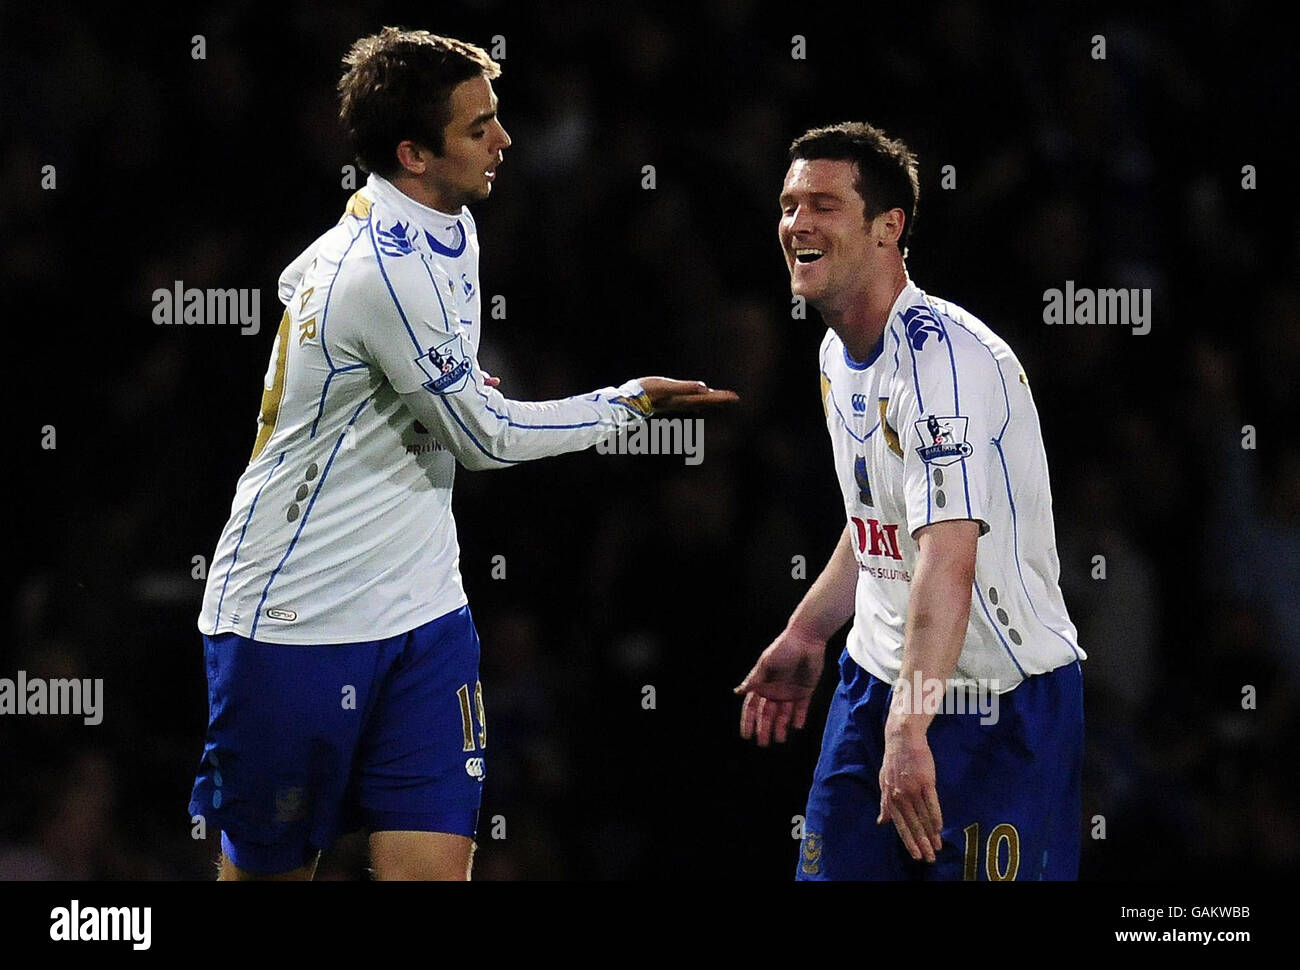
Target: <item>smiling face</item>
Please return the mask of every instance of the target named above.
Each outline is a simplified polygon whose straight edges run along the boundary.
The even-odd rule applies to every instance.
[[[868,223],[865,216],[866,206],[855,185],[858,169],[853,161],[825,159],[794,159],[787,173],[780,198],[779,238],[791,277],[791,292],[816,305],[832,305],[864,289],[878,269],[883,268],[883,249],[876,244],[889,238],[892,213],[902,214],[900,209],[881,214]]]
[[[487,77],[481,75],[456,85],[450,96],[451,118],[443,132],[444,147],[441,156],[428,157],[423,179],[436,201],[434,207],[448,213],[458,212],[462,206],[488,198],[495,178],[497,166],[502,162],[504,149],[512,142],[496,115],[498,100]]]

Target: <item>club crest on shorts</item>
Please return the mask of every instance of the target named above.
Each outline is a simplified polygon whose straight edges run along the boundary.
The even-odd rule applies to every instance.
[[[808,832],[802,841],[800,864],[802,873],[806,875],[819,875],[820,867],[823,848],[823,838],[820,834]]]
[[[423,386],[429,391],[439,394],[455,393],[467,385],[471,362],[464,349],[462,338],[456,334],[430,350],[415,361],[430,379]]]
[[[926,419],[913,424],[922,444],[916,450],[924,462],[939,466],[948,465],[966,459],[972,452],[972,447],[966,440],[969,419],[961,416],[938,416],[931,414]]]

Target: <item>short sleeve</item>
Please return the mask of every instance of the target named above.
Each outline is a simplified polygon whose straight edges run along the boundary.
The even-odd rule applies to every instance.
[[[988,509],[990,490],[1001,468],[997,440],[1006,421],[1005,397],[996,360],[964,330],[921,305],[904,310],[899,365],[894,381],[889,418],[900,442],[904,466],[904,492],[909,535],[934,522],[953,520],[979,520],[981,535],[989,531]]]

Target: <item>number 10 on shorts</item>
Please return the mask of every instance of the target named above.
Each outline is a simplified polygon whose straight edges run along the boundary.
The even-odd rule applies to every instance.
[[[461,711],[463,732],[463,751],[470,752],[476,750],[476,741],[474,725],[474,715],[471,708],[470,689],[467,683],[456,689]],[[481,681],[476,681],[473,692],[474,710],[477,714],[478,725],[477,734],[477,748],[486,749],[486,723],[482,692]]]

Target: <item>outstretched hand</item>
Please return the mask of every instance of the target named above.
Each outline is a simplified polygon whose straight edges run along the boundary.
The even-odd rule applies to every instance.
[[[740,399],[734,391],[710,389],[703,381],[686,381],[657,377],[646,377],[638,380],[649,399],[653,413],[689,410],[704,407],[709,407],[736,402]]]

